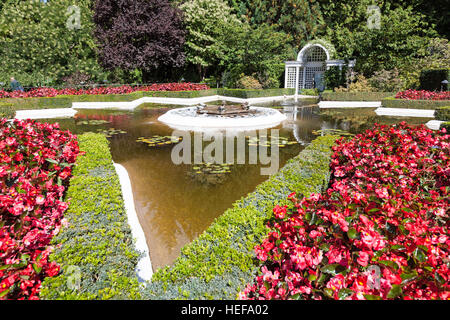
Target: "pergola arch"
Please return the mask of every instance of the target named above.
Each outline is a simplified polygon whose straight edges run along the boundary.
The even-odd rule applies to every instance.
[[[297,57],[297,61],[307,62],[307,58],[311,55],[311,52],[317,50],[321,50],[326,56],[324,60],[330,60],[330,53],[325,47],[320,44],[316,44],[312,43],[308,44],[302,48]]]
[[[323,73],[332,66],[337,66],[341,68],[345,64],[345,60],[332,60],[335,55],[335,50],[333,46],[327,42],[322,40],[313,40],[304,46],[297,55],[297,61],[286,61],[285,84],[285,88],[296,88],[296,97],[298,94],[298,90],[303,89],[318,88],[323,89]],[[356,60],[349,61],[348,66],[353,69]]]

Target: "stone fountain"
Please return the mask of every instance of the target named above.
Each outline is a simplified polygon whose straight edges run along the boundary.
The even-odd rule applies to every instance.
[[[227,105],[223,100],[221,104],[213,105],[209,105],[201,104],[193,107],[172,109],[157,119],[174,129],[200,131],[222,129],[232,129],[238,131],[265,129],[271,128],[276,126],[288,118],[276,109],[260,107],[255,107],[251,106],[247,103]]]

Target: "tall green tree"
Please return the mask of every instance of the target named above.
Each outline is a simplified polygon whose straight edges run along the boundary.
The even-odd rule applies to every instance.
[[[47,3],[31,0],[22,0],[20,1],[10,1],[3,7],[0,19],[0,78],[2,82],[9,82],[9,78],[13,76],[25,85],[53,85],[61,82],[64,77],[77,73],[83,73],[94,79],[102,79],[104,74],[97,62],[96,47],[91,35],[92,27],[92,13],[90,8],[91,0],[67,0],[51,1]]]
[[[267,88],[280,87],[280,78],[284,71],[286,60],[294,59],[295,53],[290,44],[292,40],[290,36],[282,32],[277,31],[275,27],[267,24],[252,27],[248,24],[241,24],[234,29],[224,41],[226,49],[225,56],[222,62],[222,67],[225,72],[226,77],[225,81],[227,86],[233,86],[242,75],[251,76],[256,78]]]
[[[252,25],[257,25],[266,23],[275,27],[277,31],[282,31],[292,36],[292,44],[297,47],[304,45],[308,41],[317,37],[325,30],[325,23],[317,0],[228,0],[230,4],[239,15],[245,16]]]
[[[224,40],[232,29],[242,23],[232,14],[231,9],[224,0],[188,0],[181,4],[180,8],[183,12],[184,24],[187,32],[185,46],[186,58],[186,62],[195,66],[197,70],[200,80],[204,79],[209,68],[213,68],[218,65],[224,56]]]

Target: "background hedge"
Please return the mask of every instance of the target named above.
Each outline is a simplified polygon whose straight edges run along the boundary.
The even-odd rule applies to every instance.
[[[218,90],[218,95],[247,99],[251,98],[268,97],[274,96],[295,95],[295,89],[288,88],[270,89],[265,89],[261,90],[255,89],[232,89],[222,88]]]
[[[396,92],[336,92],[324,91],[321,96],[322,101],[380,101],[385,98],[395,96]]]
[[[390,97],[391,98],[386,98],[382,100],[382,106],[388,108],[396,108],[417,109],[435,109],[439,107],[449,105],[450,101],[446,100],[415,100],[397,99]]]
[[[287,196],[293,191],[306,195],[323,191],[327,187],[329,179],[329,165],[331,154],[331,149],[337,138],[336,136],[323,136],[315,140],[296,157],[292,159],[275,175],[257,187],[256,191],[238,201],[222,215],[200,236],[181,250],[181,255],[172,266],[160,269],[153,275],[152,283],[148,285],[144,293],[144,299],[236,299],[238,294],[253,278],[259,267],[259,263],[256,259],[253,249],[255,245],[260,243],[268,231],[265,226],[265,222],[272,214],[272,210],[275,204],[287,204]]]
[[[80,149],[87,154],[78,157],[66,196],[66,201],[71,202],[65,216],[69,223],[68,227],[63,227],[58,235],[51,241],[56,248],[49,258],[61,266],[60,276],[44,279],[40,296],[43,299],[62,299],[66,300],[79,299],[97,300],[102,299],[140,299],[140,294],[138,281],[135,271],[139,256],[136,251],[124,206],[119,179],[113,165],[108,143],[104,135],[99,134],[87,133],[79,136]],[[78,268],[81,272],[80,288],[73,289],[69,284],[74,282],[74,268]]]
[[[437,120],[448,121],[450,121],[450,104],[449,106],[439,107],[436,109],[435,116]]]
[[[0,118],[4,118],[11,119],[15,117],[15,111],[12,104],[10,103],[4,103],[0,102]]]

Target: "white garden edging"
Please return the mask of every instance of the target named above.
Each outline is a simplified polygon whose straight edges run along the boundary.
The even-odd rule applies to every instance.
[[[132,189],[131,182],[126,169],[121,164],[114,163],[114,166],[119,177],[120,182],[125,205],[126,212],[128,217],[128,222],[130,226],[133,236],[136,240],[135,244],[137,251],[144,253],[138,262],[136,271],[140,282],[152,280],[153,270],[145,235],[140,223],[135,209]]]
[[[444,123],[444,121],[434,120],[432,120],[428,122],[427,121],[426,125],[429,129],[434,130],[439,130],[442,123]]]
[[[384,108],[379,108],[375,111],[377,115],[382,116],[391,116],[412,117],[434,118],[435,110],[415,109],[392,108],[386,108],[382,107]]]
[[[243,103],[248,102],[249,104],[281,101],[294,98],[294,96],[278,96],[254,98],[245,99],[241,98],[214,95],[212,96],[194,98],[177,98],[155,97],[144,97],[133,101],[125,102],[75,102],[72,104],[72,108],[77,109],[109,109],[132,110],[144,103],[149,103],[173,105],[178,105],[189,106],[216,101],[225,101],[235,103]],[[298,99],[309,98],[316,98],[313,96],[298,95]]]
[[[382,102],[380,101],[320,101],[319,103],[319,107],[323,109],[330,108],[378,108],[382,106]]]
[[[23,120],[26,119],[37,119],[60,118],[69,118],[74,116],[78,111],[71,108],[59,108],[57,109],[48,109],[26,110],[17,110],[16,113],[15,119]]]

